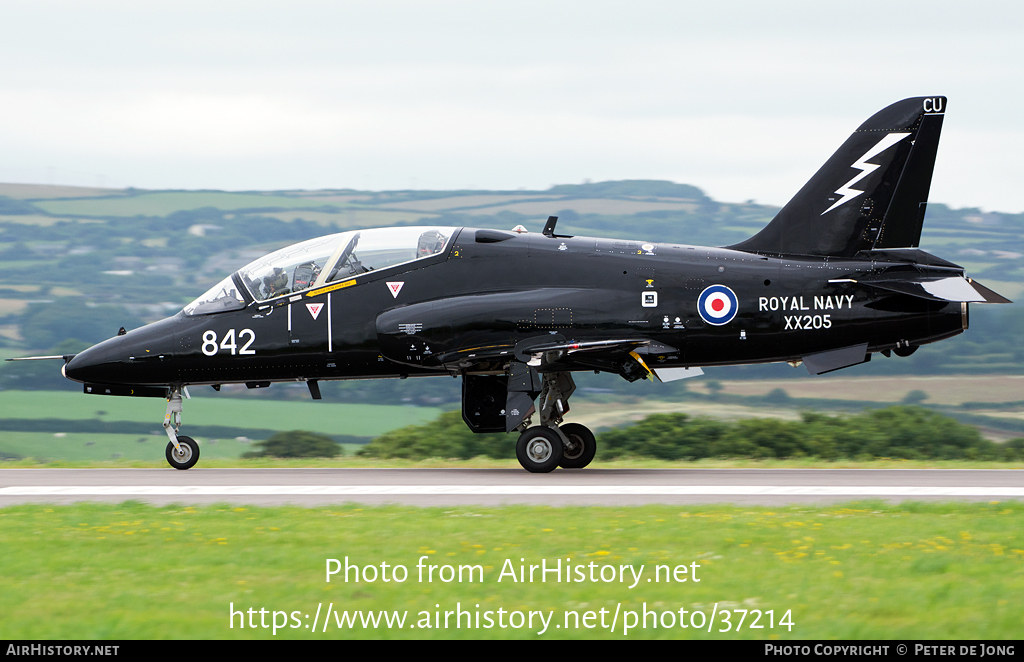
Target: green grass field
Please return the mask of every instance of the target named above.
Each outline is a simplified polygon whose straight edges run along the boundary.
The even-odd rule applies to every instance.
[[[184,402],[182,434],[188,434],[188,425],[212,425],[285,430],[301,429],[326,434],[365,436],[375,436],[392,429],[412,424],[421,424],[436,418],[440,412],[437,408],[333,403],[325,402],[248,399],[201,394],[208,388],[192,388],[193,398]],[[0,391],[0,415],[4,418],[40,419],[44,418],[73,419],[99,419],[103,421],[128,421],[152,423],[154,431],[160,431],[167,402],[159,398],[132,398],[97,396],[68,391]],[[64,432],[71,433],[75,430],[70,425]],[[0,441],[9,434],[0,431]]]
[[[338,213],[331,213],[303,210],[261,213],[261,216],[272,217],[287,222],[291,222],[299,218],[324,225],[335,224],[342,228],[377,227],[383,227],[395,225],[400,223],[409,224],[415,223],[427,225],[433,222],[437,215],[416,211],[405,211],[383,210],[350,207]]]
[[[46,227],[55,224],[63,219],[55,218],[50,216],[36,215],[18,215],[16,216],[0,216],[0,223],[14,223],[28,225],[34,225]]]
[[[94,216],[164,216],[176,211],[212,207],[223,210],[258,208],[298,208],[321,207],[325,202],[299,197],[235,193],[219,191],[168,191],[141,194],[132,196],[74,200],[51,200],[35,202],[37,206],[49,213]],[[334,202],[332,206],[345,206],[345,204]]]
[[[14,432],[0,432],[0,452],[17,454],[23,457],[67,461],[99,461],[115,459],[134,460],[156,460],[164,457],[164,449],[168,442],[167,436],[93,433],[69,434],[58,437],[50,433]],[[231,439],[223,439],[211,444],[207,439],[200,442],[200,452],[202,460],[236,458],[242,453],[252,449],[252,445]]]
[[[1019,597],[1024,585],[1024,503],[888,505],[871,501],[823,507],[658,506],[606,508],[509,507],[505,508],[325,507],[157,507],[128,502],[117,505],[19,506],[0,509],[0,542],[5,554],[0,569],[0,630],[11,639],[198,638],[576,638],[937,639],[1018,638],[1024,627]],[[644,565],[639,581],[592,581],[519,583],[500,575],[507,559],[515,566],[566,561],[600,573],[602,566]],[[472,613],[540,611],[551,620],[544,635],[538,618],[533,627],[462,629],[426,629],[423,611],[432,624],[458,605]],[[326,558],[361,565],[404,565],[409,572],[406,582],[325,580]],[[328,606],[346,612],[406,611],[405,628],[339,627],[334,619],[321,631]],[[427,565],[482,566],[484,581],[419,582],[416,567],[421,556]],[[638,626],[643,607],[660,615],[687,610],[690,628]],[[267,628],[229,627],[229,604],[237,611],[266,609]],[[657,567],[687,565],[701,582],[648,582]],[[566,612],[595,612],[595,629],[565,628]],[[696,627],[695,611],[716,615],[711,630]],[[609,628],[616,609],[622,611],[614,633]],[[755,609],[760,611],[760,629],[751,629]],[[317,632],[307,627],[321,608]],[[793,629],[779,625],[788,611]],[[732,630],[727,632],[722,612],[727,610]],[[628,636],[621,630],[637,613]],[[274,617],[287,626],[272,632]]]
[[[71,465],[106,466],[106,463],[117,461],[166,467],[164,452],[169,439],[164,434],[156,435],[113,434],[103,433],[60,433],[16,432],[0,431],[0,453],[12,454],[31,459],[19,464],[23,466],[45,466],[54,464]],[[237,464],[237,458],[243,453],[255,450],[253,443],[230,438],[215,439],[203,437],[195,437],[200,445],[200,452],[203,466],[210,466],[211,461],[232,461]],[[343,452],[350,457],[362,446],[356,444],[342,444]]]

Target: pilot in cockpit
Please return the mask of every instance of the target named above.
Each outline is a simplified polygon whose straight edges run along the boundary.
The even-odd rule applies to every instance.
[[[314,262],[309,262],[296,266],[293,272],[292,285],[292,290],[298,292],[312,286],[321,272],[321,268]]]
[[[288,275],[281,267],[273,267],[273,273],[263,278],[264,299],[268,299],[290,293],[288,285],[289,281]]]
[[[432,229],[421,234],[418,240],[416,258],[426,257],[438,253],[443,249],[446,242],[446,237],[436,230]]]

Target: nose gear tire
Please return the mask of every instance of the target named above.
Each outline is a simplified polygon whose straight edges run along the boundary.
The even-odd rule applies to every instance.
[[[166,458],[168,462],[173,468],[181,470],[187,470],[196,464],[200,455],[199,446],[192,438],[185,436],[177,436],[177,440],[181,449],[179,452],[176,448],[173,443],[169,442],[166,449]]]
[[[537,426],[526,429],[520,436],[516,445],[516,455],[522,467],[531,473],[548,473],[555,469],[562,460],[564,444],[556,431],[544,426]]]
[[[594,435],[587,427],[577,423],[569,423],[563,425],[559,428],[569,441],[563,450],[563,456],[559,466],[565,468],[583,468],[590,464],[596,454],[596,440]]]

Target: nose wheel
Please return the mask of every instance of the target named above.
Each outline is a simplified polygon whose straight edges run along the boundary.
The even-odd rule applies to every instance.
[[[532,473],[549,473],[559,466],[566,468],[583,468],[591,462],[596,452],[596,441],[592,432],[582,424],[570,423],[557,428],[541,425],[529,428],[522,432],[517,442],[516,449],[517,458],[523,468]]]
[[[199,447],[196,441],[189,437],[181,435],[176,436],[178,443],[177,447],[171,442],[168,443],[166,449],[166,458],[168,462],[173,468],[181,470],[187,470],[196,464],[200,455]]]

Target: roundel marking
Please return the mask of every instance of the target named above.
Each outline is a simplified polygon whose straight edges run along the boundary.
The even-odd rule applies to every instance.
[[[735,294],[729,287],[716,284],[705,288],[699,296],[697,305],[700,316],[708,324],[718,326],[726,324],[734,318],[738,309],[738,300]]]

